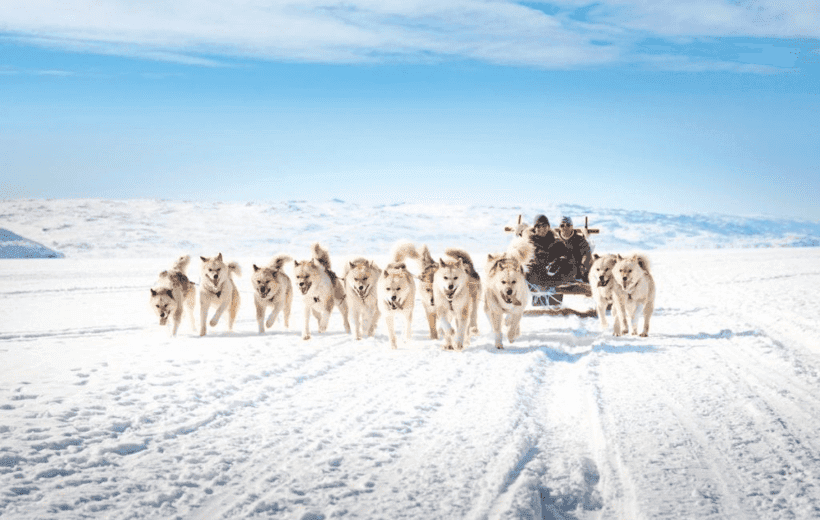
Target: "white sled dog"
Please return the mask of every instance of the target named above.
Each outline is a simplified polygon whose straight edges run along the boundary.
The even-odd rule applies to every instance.
[[[615,303],[619,308],[631,334],[637,334],[638,311],[643,306],[643,329],[639,336],[645,337],[648,335],[651,317],[654,310],[655,288],[654,280],[649,270],[650,266],[647,257],[641,254],[636,254],[618,261],[613,268],[613,275],[616,283],[615,294]],[[617,335],[625,334],[627,330],[625,325]]]
[[[229,308],[228,330],[232,330],[240,304],[240,297],[239,292],[231,276],[233,273],[241,277],[241,270],[237,262],[225,263],[220,252],[215,258],[200,257],[202,261],[201,280],[199,296],[200,300],[200,336],[206,335],[207,313],[212,305],[218,306],[210,323],[210,327],[215,327],[224,311]]]
[[[331,269],[329,253],[318,243],[314,243],[311,249],[313,258],[302,262],[294,261],[295,268],[294,273],[298,287],[303,296],[305,308],[304,318],[303,339],[308,341],[311,337],[310,328],[310,316],[313,315],[318,320],[318,330],[321,334],[326,331],[331,313],[334,307],[338,307],[342,315],[345,329],[348,335],[351,331],[348,316],[348,307],[343,283]]]
[[[361,340],[363,336],[370,337],[374,334],[380,314],[377,292],[377,285],[381,272],[380,268],[373,262],[362,258],[358,258],[349,262],[345,269],[344,282],[348,312],[352,320],[356,339]]]
[[[294,260],[289,256],[282,253],[273,258],[267,266],[260,267],[253,263],[252,283],[254,290],[254,300],[256,311],[256,317],[260,334],[264,333],[266,328],[271,328],[280,312],[282,312],[284,326],[288,329],[293,296],[293,290],[291,280],[283,270],[285,263]],[[273,308],[266,322],[264,314],[268,307]]]
[[[402,315],[405,319],[405,327],[404,332],[405,339],[409,341],[412,337],[412,318],[415,301],[415,284],[413,276],[408,270],[404,262],[393,262],[387,266],[383,272],[379,281],[379,305],[387,327],[392,349],[398,348],[395,331],[395,316]],[[406,249],[396,249],[392,257],[396,258],[403,255],[398,251],[406,251]]]
[[[532,258],[534,246],[527,238],[519,237],[513,240],[505,253],[501,255],[489,255],[485,269],[486,283],[484,295],[485,305],[485,311],[493,328],[496,348],[502,350],[502,320],[507,314],[507,338],[511,344],[520,336],[520,323],[529,295],[525,274],[525,268]]]
[[[444,340],[443,349],[448,350],[463,350],[465,344],[469,344],[471,334],[477,333],[476,318],[478,297],[481,291],[481,282],[474,268],[470,256],[462,250],[450,248],[444,252],[451,260],[441,259],[434,275],[434,298],[439,324],[444,334]]]
[[[626,322],[620,311],[620,305],[615,304],[617,285],[614,276],[613,269],[618,261],[624,259],[619,255],[612,254],[602,255],[593,254],[593,262],[590,269],[589,280],[592,296],[596,306],[600,324],[602,330],[606,330],[608,323],[606,317],[607,308],[611,306],[612,310],[613,330],[613,335],[621,335],[627,328]]]
[[[430,339],[434,340],[439,338],[435,305],[435,301],[433,285],[435,273],[439,266],[432,257],[426,244],[419,252],[412,244],[406,243],[397,247],[394,252],[394,262],[402,262],[407,258],[411,258],[418,261],[421,271],[417,278],[419,281],[419,290],[423,307],[425,311],[430,333]]]
[[[195,284],[188,279],[186,273],[190,260],[190,256],[185,255],[176,260],[170,270],[162,271],[156,284],[150,290],[151,295],[150,300],[152,307],[159,317],[159,324],[164,327],[168,322],[168,318],[172,316],[172,336],[176,334],[182,318],[183,311],[186,310],[190,318],[192,329],[196,330],[194,315],[194,310],[196,297]]]

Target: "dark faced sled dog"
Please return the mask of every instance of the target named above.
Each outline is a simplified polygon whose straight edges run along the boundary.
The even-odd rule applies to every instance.
[[[176,260],[170,270],[162,271],[157,282],[150,290],[151,295],[150,300],[152,307],[158,316],[160,325],[165,326],[168,322],[168,318],[172,317],[172,335],[176,335],[184,311],[186,309],[191,321],[191,327],[195,330],[194,310],[196,295],[195,284],[189,280],[186,274],[187,268],[191,257],[186,255],[181,257]]]
[[[209,323],[211,327],[215,327],[225,310],[229,310],[228,330],[232,331],[240,303],[240,295],[231,275],[236,274],[241,276],[241,270],[237,262],[224,263],[221,252],[215,257],[201,257],[202,263],[200,293],[200,336],[204,336],[206,332],[207,314],[212,304],[217,307],[213,317]]]
[[[348,308],[344,286],[342,282],[331,269],[329,253],[319,243],[314,243],[311,249],[313,258],[302,262],[294,261],[295,268],[294,273],[297,285],[302,294],[305,307],[304,320],[303,339],[310,340],[310,316],[314,315],[318,322],[318,329],[320,333],[324,332],[327,328],[330,316],[334,306],[338,307],[342,315],[346,332],[349,334],[351,330],[348,318]]]
[[[464,250],[449,248],[445,252],[449,260],[441,259],[434,276],[434,298],[439,325],[444,334],[444,340],[443,349],[448,350],[463,350],[465,344],[469,344],[470,334],[477,334],[477,304],[479,295],[481,291],[481,282],[470,257]]]
[[[524,267],[528,265],[533,254],[534,245],[525,237],[518,237],[511,242],[507,251],[501,255],[489,255],[485,269],[486,285],[484,297],[485,301],[485,311],[494,331],[496,349],[502,349],[502,322],[505,314],[507,318],[507,339],[511,344],[520,334],[520,323],[529,295],[529,291],[527,287]]]
[[[288,328],[293,296],[293,292],[291,280],[283,270],[285,263],[293,260],[289,255],[281,254],[273,258],[271,262],[265,267],[259,267],[253,264],[252,284],[254,288],[254,301],[256,309],[256,317],[260,334],[264,333],[266,328],[270,329],[274,323],[279,313],[282,312],[284,327]],[[264,315],[268,307],[272,307],[271,313],[266,322]]]

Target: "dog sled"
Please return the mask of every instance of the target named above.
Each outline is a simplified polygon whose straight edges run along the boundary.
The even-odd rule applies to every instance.
[[[563,305],[563,301],[556,301],[555,295],[577,295],[592,299],[592,291],[589,283],[577,280],[559,282],[553,285],[543,286],[535,284],[528,280],[527,283],[531,297],[528,307],[523,314],[529,316],[552,315],[577,315],[581,317],[597,317],[597,312],[594,306],[586,311],[581,311]],[[583,228],[574,228],[579,232],[589,241],[590,235],[599,234],[601,229],[589,227],[589,219],[585,216]],[[522,218],[519,214],[517,227],[505,227],[505,232],[512,232],[519,235],[526,225],[522,223]]]

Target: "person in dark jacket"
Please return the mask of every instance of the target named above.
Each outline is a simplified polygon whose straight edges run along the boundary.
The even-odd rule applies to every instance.
[[[575,275],[576,279],[587,282],[592,260],[591,248],[588,242],[582,233],[575,230],[571,218],[566,216],[562,218],[556,238],[556,243],[563,243],[570,252],[572,260],[575,265],[577,271]]]
[[[530,240],[534,247],[532,259],[528,267],[527,280],[529,283],[542,288],[552,287],[558,282],[557,276],[548,274],[548,267],[553,260],[552,256],[558,251],[552,248],[556,243],[556,237],[550,226],[548,218],[544,215],[538,215],[535,220],[530,236]],[[549,305],[554,305],[560,303],[562,299],[562,295],[554,295],[549,297]],[[534,304],[538,298],[534,298]]]

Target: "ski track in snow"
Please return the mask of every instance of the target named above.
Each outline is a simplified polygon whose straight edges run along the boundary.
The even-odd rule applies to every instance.
[[[496,352],[487,319],[480,313],[480,333],[462,353],[441,351],[439,342],[426,339],[426,319],[417,301],[411,340],[391,351],[382,322],[373,338],[357,341],[345,334],[335,310],[328,332],[301,340],[302,301],[297,293],[287,331],[280,320],[264,335],[257,334],[249,276],[236,278],[243,300],[234,333],[226,332],[224,321],[200,339],[185,318],[175,339],[157,326],[147,304],[147,289],[172,258],[5,260],[0,275],[0,299],[9,303],[0,318],[0,516],[14,519],[65,518],[223,518],[604,519],[731,518],[804,519],[820,517],[820,357],[818,353],[820,249],[650,251],[659,296],[649,338],[616,337],[600,332],[597,320],[572,317],[525,317],[520,340]],[[239,258],[244,268],[257,259]],[[188,273],[198,279],[195,261]]]

